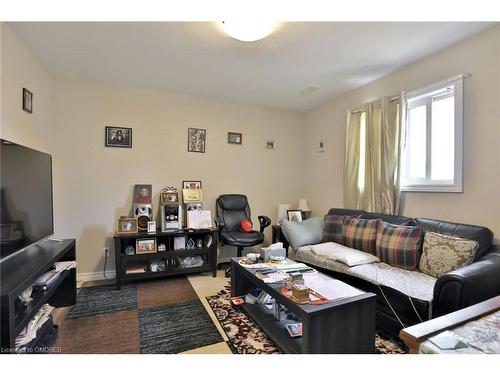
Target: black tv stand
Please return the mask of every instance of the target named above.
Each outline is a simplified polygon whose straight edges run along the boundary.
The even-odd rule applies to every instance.
[[[57,280],[46,290],[33,292],[32,299],[27,305],[23,306],[17,302],[19,295],[37,279],[52,268],[57,261],[76,261],[76,243],[74,239],[56,240],[49,239],[40,241],[29,246],[25,249],[6,258],[0,262],[1,290],[1,298],[0,302],[1,312],[1,326],[0,347],[2,353],[13,353],[15,348],[15,340],[17,336],[43,305],[47,303],[55,307],[64,307],[74,305],[76,301],[76,268],[63,271]]]

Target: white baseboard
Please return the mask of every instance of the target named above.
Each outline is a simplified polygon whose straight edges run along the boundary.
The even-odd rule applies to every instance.
[[[104,275],[102,271],[97,272],[83,273],[78,273],[77,276],[77,282],[96,281],[105,280]],[[114,279],[116,273],[115,270],[107,270],[106,273],[106,277],[109,279]]]

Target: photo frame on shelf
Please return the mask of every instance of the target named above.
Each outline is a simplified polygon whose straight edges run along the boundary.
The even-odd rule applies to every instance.
[[[171,192],[161,192],[160,195],[160,202],[162,205],[171,204],[178,204],[179,202],[179,197],[178,192],[174,192],[170,191]]]
[[[183,181],[182,182],[182,188],[185,189],[202,189],[202,181],[198,180],[185,180]]]
[[[156,233],[156,221],[148,221],[147,228],[147,232],[150,233]]]
[[[140,254],[155,253],[157,252],[157,245],[156,238],[144,238],[140,239],[136,239],[136,254]]]
[[[137,218],[131,217],[122,217],[124,218],[119,218],[117,221],[117,234],[136,234],[137,232]]]
[[[183,202],[186,203],[192,203],[201,202],[202,200],[202,190],[200,189],[183,189]]]
[[[302,222],[303,221],[302,212],[301,210],[287,210],[287,219],[290,221],[298,222]]]

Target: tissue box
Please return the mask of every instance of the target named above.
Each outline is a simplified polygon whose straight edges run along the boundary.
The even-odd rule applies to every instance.
[[[276,249],[270,248],[262,248],[261,251],[261,255],[265,262],[269,261],[271,257],[271,256],[275,256],[286,257],[286,250],[283,248],[274,248]]]

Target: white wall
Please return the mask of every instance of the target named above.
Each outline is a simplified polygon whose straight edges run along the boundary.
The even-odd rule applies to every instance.
[[[203,180],[203,204],[214,213],[215,199],[222,193],[242,193],[248,195],[253,215],[254,226],[258,227],[257,215],[264,214],[275,220],[278,203],[289,202],[296,205],[302,192],[302,115],[295,112],[239,104],[165,92],[127,88],[69,79],[57,78],[53,84],[53,138],[56,235],[62,237],[77,237],[79,272],[92,272],[102,269],[103,246],[111,244],[111,238],[116,228],[116,217],[130,214],[133,184],[148,183],[153,185],[154,214],[158,214],[159,194],[162,187],[169,186],[181,187],[181,180]],[[104,148],[104,129],[106,125],[133,127],[133,149]],[[187,152],[187,134],[189,126],[207,129],[206,154]],[[243,132],[243,142],[241,146],[227,143],[227,131]],[[265,150],[264,145],[266,139],[276,140],[276,150]],[[267,228],[266,233],[270,241],[271,228]],[[219,257],[228,257],[225,250]]]
[[[314,214],[322,215],[331,207],[343,207],[342,193],[345,144],[345,127],[347,111],[358,107],[363,103],[385,96],[397,95],[403,90],[415,89],[468,71],[473,76],[464,81],[464,193],[405,193],[404,215],[435,218],[487,226],[495,232],[496,238],[500,237],[500,69],[500,26],[496,26],[435,54],[406,66],[378,80],[340,96],[306,113],[304,127],[304,189]],[[320,139],[326,139],[326,153],[316,153],[317,144]]]
[[[4,139],[46,152],[51,152],[51,106],[50,102],[51,76],[5,23],[1,23],[1,69],[0,132],[0,136]],[[22,94],[23,86],[33,93],[33,114],[28,113],[22,110]]]

